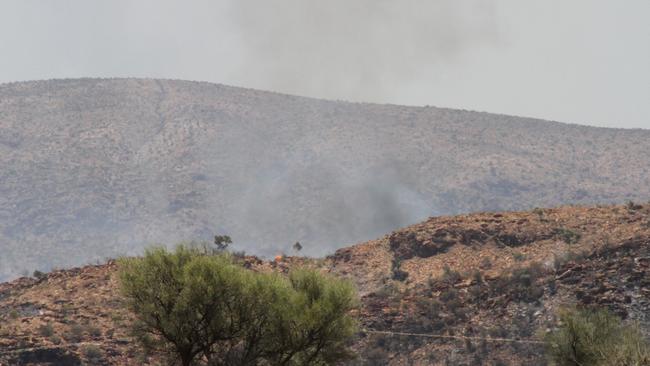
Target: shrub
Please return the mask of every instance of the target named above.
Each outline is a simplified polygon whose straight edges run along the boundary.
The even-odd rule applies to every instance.
[[[416,302],[418,312],[419,312],[425,315],[425,317],[432,320],[438,318],[443,305],[439,300],[423,297],[419,297]]]
[[[478,285],[473,285],[469,287],[468,292],[468,293],[474,301],[478,301],[485,297],[486,293],[483,290],[483,286],[476,284]]]
[[[246,258],[246,252],[243,250],[239,251],[233,251],[232,254],[235,259],[242,260]]]
[[[392,280],[382,287],[375,293],[377,297],[386,301],[390,305],[395,305],[399,304],[400,291],[398,287]]]
[[[574,244],[578,242],[581,238],[581,234],[572,230],[565,228],[558,228],[554,230],[554,234],[562,239],[565,243],[570,244]]]
[[[530,302],[537,301],[544,293],[544,287],[536,282],[543,273],[540,263],[532,263],[527,267],[522,267],[511,270],[510,273],[500,278],[496,281],[491,289],[492,293],[500,294],[509,293],[512,298],[517,301]]]
[[[230,236],[226,235],[215,235],[214,238],[214,244],[217,248],[217,251],[222,252],[226,250],[231,243],[232,245],[232,240]]]
[[[392,271],[393,273],[392,278],[395,280],[399,281],[403,281],[407,279],[408,277],[408,272],[401,270],[401,260],[397,258],[394,258],[392,262]]]
[[[19,318],[20,316],[19,312],[17,310],[13,309],[9,312],[9,315],[10,319],[15,320]]]
[[[448,284],[452,285],[461,280],[462,278],[461,274],[458,271],[452,270],[446,264],[443,269],[442,281],[447,283]]]
[[[638,366],[650,364],[650,346],[636,326],[624,325],[620,319],[606,310],[568,308],[560,310],[559,315],[561,323],[560,327],[545,336],[548,357],[559,366],[579,365],[610,366]]]
[[[93,363],[98,363],[103,357],[103,353],[99,347],[95,345],[85,345],[82,349],[82,353],[85,358],[89,361]]]
[[[126,304],[135,315],[134,331],[145,347],[167,351],[180,360],[183,366],[203,362],[212,365],[279,364],[298,365],[332,364],[351,357],[346,342],[356,333],[356,323],[348,313],[357,305],[356,293],[349,283],[305,269],[291,271],[288,278],[275,274],[257,273],[236,265],[228,254],[208,255],[195,249],[179,246],[174,253],[161,248],[148,249],[143,258],[121,259],[119,274],[122,294],[126,297]]]
[[[86,329],[87,334],[92,337],[96,338],[101,337],[102,333],[101,329],[98,327],[90,325],[88,325]]]
[[[63,337],[66,341],[74,343],[82,342],[81,341],[83,337],[84,330],[83,326],[80,325],[76,323],[72,323],[64,334]]]
[[[46,337],[48,338],[53,336],[54,334],[54,330],[52,324],[49,322],[45,324],[40,326],[38,330],[38,331],[41,336]]]
[[[35,270],[32,275],[35,278],[39,280],[41,280],[47,277],[47,274],[41,271],[37,270]]]
[[[536,207],[531,211],[538,216],[540,220],[543,218],[544,214],[544,210],[541,208]]]
[[[631,200],[628,200],[625,205],[626,205],[626,208],[631,211],[642,209],[644,207],[641,205],[637,204]]]
[[[440,312],[443,306],[444,305],[437,300],[425,297],[420,297],[415,302],[415,308],[408,311],[405,317],[405,329],[411,332],[431,332],[434,328],[434,323],[440,319]]]
[[[440,295],[439,298],[442,302],[447,303],[458,298],[458,293],[454,288],[443,291]]]

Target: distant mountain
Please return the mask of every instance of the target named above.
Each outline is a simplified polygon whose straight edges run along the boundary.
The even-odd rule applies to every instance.
[[[156,242],[170,244],[180,240],[208,238],[217,232],[232,235],[236,248],[263,255],[287,251],[296,240],[302,242],[305,254],[322,255],[344,245],[369,239],[433,215],[489,210],[523,209],[569,203],[603,203],[650,199],[650,131],[595,128],[516,117],[429,107],[412,107],[327,101],[199,82],[133,79],[79,79],[0,84],[0,280],[27,271],[92,262],[112,255],[137,253],[144,245]]]

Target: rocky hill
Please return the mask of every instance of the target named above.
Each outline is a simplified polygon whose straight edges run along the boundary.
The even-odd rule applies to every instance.
[[[349,244],[367,240],[434,215],[490,210],[526,209],[572,203],[607,203],[650,199],[650,131],[595,128],[516,117],[430,107],[412,107],[327,101],[197,82],[131,79],[79,79],[0,84],[0,280],[39,270],[104,261],[106,257],[138,253],[145,244],[211,237],[215,233],[229,233],[241,249],[260,255],[273,255],[299,240],[309,255],[323,255]]]
[[[560,306],[584,304],[606,307],[628,321],[638,322],[643,332],[650,337],[650,203],[641,205],[631,203],[625,206],[578,207],[574,206],[518,212],[492,212],[431,218],[421,223],[398,230],[379,239],[339,250],[325,259],[289,257],[270,262],[247,256],[244,260],[255,270],[287,271],[296,264],[313,266],[352,279],[359,289],[362,305],[359,312],[362,328],[355,345],[361,365],[545,365],[537,335],[556,326],[555,312]],[[139,365],[156,363],[157,356],[143,354],[128,333],[129,314],[123,310],[117,291],[116,264],[107,264],[57,271],[35,278],[22,278],[0,285],[0,363],[77,365],[84,360],[93,364]],[[410,335],[410,333],[436,335],[432,338]]]

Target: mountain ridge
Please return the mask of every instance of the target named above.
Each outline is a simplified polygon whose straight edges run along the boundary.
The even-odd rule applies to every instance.
[[[300,241],[309,255],[325,255],[346,244],[363,241],[434,215],[490,210],[523,209],[569,203],[607,203],[650,199],[650,131],[597,128],[502,115],[439,108],[328,101],[201,82],[143,79],[66,79],[0,85],[0,239],[4,252],[0,260],[0,280],[28,272],[88,263],[119,254],[137,254],[145,244],[209,238],[216,233],[229,233],[242,249],[266,256],[289,251],[294,241]]]
[[[264,94],[272,94],[292,98],[300,98],[313,101],[322,101],[334,103],[344,103],[352,105],[389,106],[411,108],[433,108],[441,110],[475,113],[481,113],[508,118],[514,118],[524,120],[531,122],[539,122],[598,129],[630,131],[650,131],[650,129],[638,127],[615,127],[591,125],[586,122],[582,123],[562,121],[544,118],[474,109],[446,107],[431,104],[419,105],[371,102],[313,97],[270,90],[260,89],[208,81],[177,78],[155,78],[134,76],[132,77],[81,77],[41,79],[1,82],[0,87],[7,86],[14,86],[19,84],[52,83],[75,81],[127,81],[131,80],[136,81],[159,81],[204,84],[211,86],[228,88]]]

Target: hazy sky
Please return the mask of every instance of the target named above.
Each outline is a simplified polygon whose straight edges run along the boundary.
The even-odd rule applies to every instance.
[[[414,105],[431,105],[510,114],[600,126],[650,128],[650,0],[528,0],[419,0],[244,0],[178,1],[4,0],[0,2],[0,82],[73,77],[147,77],[201,80],[323,98]]]

